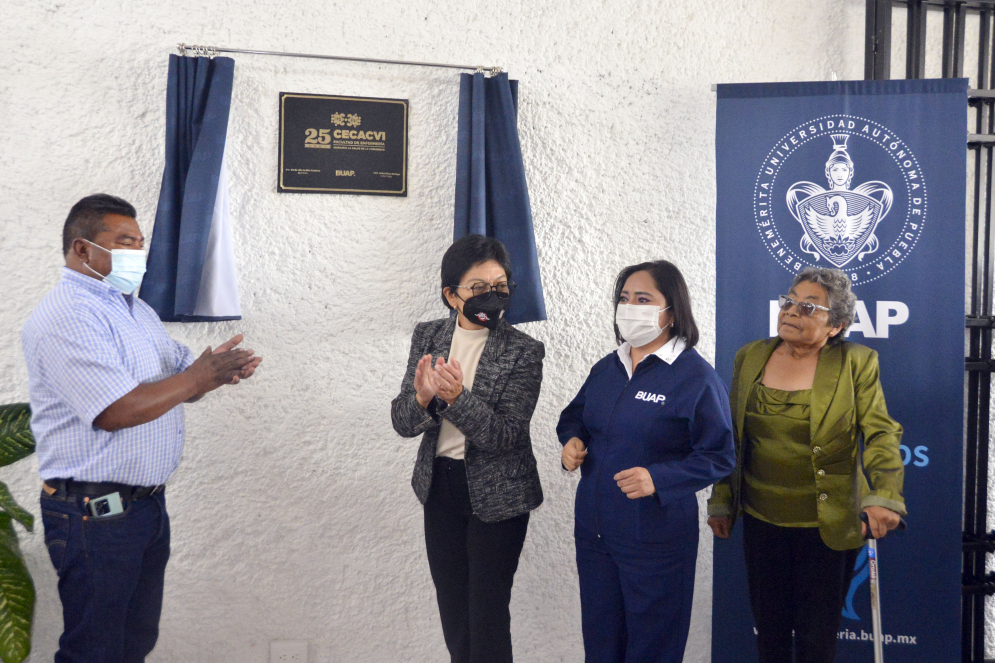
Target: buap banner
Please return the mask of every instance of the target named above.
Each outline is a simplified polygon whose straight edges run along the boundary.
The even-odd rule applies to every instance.
[[[890,414],[905,428],[902,442],[909,529],[880,541],[879,552],[885,656],[889,663],[926,663],[960,660],[961,555],[965,281],[966,79],[718,85],[716,151],[717,191],[717,369],[729,385],[736,351],[747,342],[776,335],[777,298],[789,289],[794,274],[809,265],[842,269],[850,278],[859,302],[848,340],[866,345],[879,352],[881,381]],[[738,522],[730,540],[715,540],[712,663],[749,663],[758,660],[742,550],[742,525]],[[837,661],[859,663],[873,661],[866,547],[859,555],[843,614]]]

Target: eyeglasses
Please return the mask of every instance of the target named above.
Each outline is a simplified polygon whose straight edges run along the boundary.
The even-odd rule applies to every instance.
[[[487,283],[481,282],[475,283],[471,286],[455,286],[456,288],[469,289],[474,297],[484,296],[483,299],[487,300],[492,292],[500,299],[508,299],[512,295],[517,285],[511,281],[497,283],[493,286]]]
[[[808,302],[799,302],[785,295],[780,295],[778,299],[779,307],[782,311],[786,311],[795,305],[798,311],[801,316],[806,317],[811,316],[816,310],[820,310],[830,312],[831,308]]]

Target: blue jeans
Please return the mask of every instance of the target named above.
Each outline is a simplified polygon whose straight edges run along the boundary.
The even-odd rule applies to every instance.
[[[59,494],[49,495],[42,492],[41,504],[46,546],[59,578],[58,587],[63,609],[64,629],[54,663],[141,663],[156,644],[163,596],[163,578],[170,551],[170,532],[164,494],[160,492],[125,505],[124,514],[96,519],[85,510],[83,496]]]

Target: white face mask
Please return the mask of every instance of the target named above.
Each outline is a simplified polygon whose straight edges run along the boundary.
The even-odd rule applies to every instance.
[[[106,275],[101,274],[84,262],[84,266],[105,282],[127,295],[133,294],[141,284],[146,270],[146,253],[142,250],[116,249],[111,250],[84,239],[90,245],[110,253],[112,261],[112,271]]]
[[[662,308],[646,305],[619,304],[616,313],[616,323],[622,338],[633,347],[641,347],[655,341],[665,329],[659,326],[659,314],[671,307]]]

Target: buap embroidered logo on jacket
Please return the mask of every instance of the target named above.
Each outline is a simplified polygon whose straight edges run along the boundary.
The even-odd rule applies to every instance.
[[[635,395],[636,400],[640,400],[648,402],[663,404],[666,400],[666,396],[662,394],[655,394],[644,391],[640,391]]]

